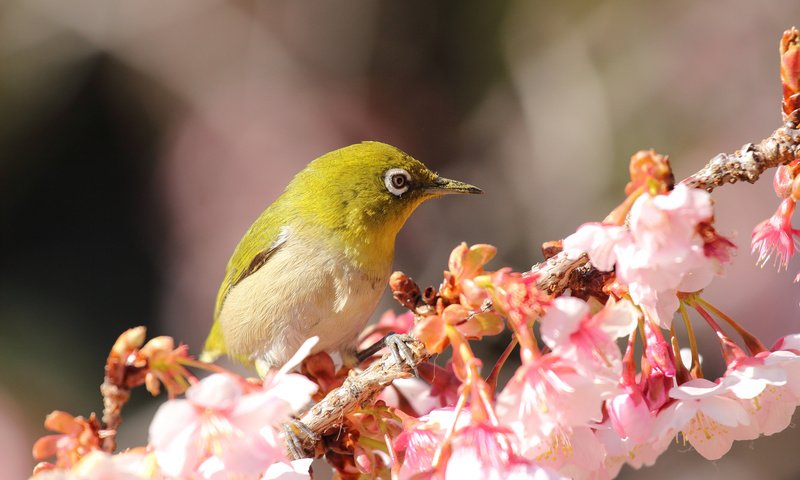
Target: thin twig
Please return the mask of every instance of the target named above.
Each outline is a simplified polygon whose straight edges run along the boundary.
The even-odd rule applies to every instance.
[[[327,432],[338,427],[345,415],[360,407],[369,405],[378,394],[395,379],[413,377],[413,369],[408,365],[397,360],[393,354],[389,353],[373,363],[363,371],[351,373],[341,386],[333,390],[325,397],[308,411],[300,420],[304,425],[321,437]],[[426,350],[421,342],[414,340],[407,343],[417,364],[427,361],[431,356]],[[309,438],[301,439],[304,451],[309,455],[313,454],[317,447],[313,439]]]
[[[122,423],[121,412],[123,407],[130,398],[131,390],[113,384],[107,376],[100,388],[104,405],[102,421],[106,434],[102,440],[102,449],[109,453],[113,453],[116,449],[116,438],[117,430]]]

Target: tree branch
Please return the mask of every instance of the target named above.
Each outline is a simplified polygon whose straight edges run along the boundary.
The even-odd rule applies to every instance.
[[[358,372],[352,370],[341,386],[333,390],[307,412],[300,420],[309,429],[321,437],[329,431],[337,428],[341,425],[345,415],[372,402],[379,393],[396,379],[401,378],[408,378],[413,376],[413,369],[408,365],[397,360],[391,353],[387,353],[381,358],[362,371]],[[417,364],[427,361],[432,355],[427,352],[421,341],[414,340],[406,343],[410,349]],[[316,453],[318,445],[313,438],[301,438],[303,448],[307,455],[311,456]]]
[[[549,294],[556,295],[564,291],[570,287],[570,280],[574,276],[571,274],[588,263],[588,256],[584,254],[576,259],[569,259],[563,251],[532,267],[531,271],[538,274],[537,288]]]
[[[796,124],[790,124],[776,130],[768,137],[757,144],[748,143],[732,154],[720,153],[708,162],[704,168],[681,182],[690,187],[705,189],[709,192],[725,183],[735,183],[740,180],[754,183],[766,169],[789,163],[798,156],[798,142],[800,134]]]

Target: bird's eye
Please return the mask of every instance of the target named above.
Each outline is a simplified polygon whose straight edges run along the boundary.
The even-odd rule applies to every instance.
[[[394,168],[387,170],[384,176],[384,182],[388,191],[394,195],[399,197],[409,189],[410,179],[409,173],[403,169],[399,168]]]

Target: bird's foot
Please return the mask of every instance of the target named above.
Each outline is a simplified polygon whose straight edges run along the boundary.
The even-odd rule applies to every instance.
[[[316,442],[320,441],[320,436],[311,430],[303,423],[297,419],[293,419],[282,424],[284,434],[288,453],[293,460],[297,460],[310,457],[303,445],[304,438],[301,435]]]
[[[417,369],[418,365],[414,357],[414,353],[407,343],[416,340],[410,334],[397,334],[392,332],[388,334],[375,344],[361,352],[358,353],[359,362],[365,360],[384,347],[388,347],[393,357],[398,363],[405,364],[412,368],[416,376],[419,376]]]
[[[391,334],[384,338],[384,341],[395,359],[399,363],[404,363],[413,369],[415,376],[419,377],[418,368],[417,370],[418,364],[414,357],[414,353],[407,343],[417,340],[409,334]]]

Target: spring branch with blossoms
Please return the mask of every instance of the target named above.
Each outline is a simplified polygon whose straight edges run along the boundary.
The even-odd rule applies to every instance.
[[[790,222],[800,193],[800,34],[792,27],[779,42],[783,125],[762,141],[713,158],[704,168],[676,185],[667,157],[648,150],[632,155],[624,200],[603,220],[582,225],[569,237],[543,245],[545,260],[525,272],[484,269],[497,250],[490,245],[460,245],[452,251],[441,287],[422,289],[408,276],[397,271],[389,280],[394,297],[408,312],[399,316],[389,312],[362,333],[360,345],[366,349],[389,332],[409,334],[405,362],[390,353],[369,358],[356,370],[338,369],[326,352],[309,356],[316,339],[309,339],[286,365],[259,378],[245,378],[196,359],[166,336],[147,340],[142,326],[123,332],[109,354],[101,391],[104,403],[103,416],[77,417],[57,410],[48,416],[44,426],[55,433],[38,439],[32,453],[40,461],[33,478],[92,478],[101,475],[130,478],[309,478],[310,459],[293,459],[286,452],[287,439],[309,457],[324,456],[339,478],[614,478],[625,464],[637,469],[650,464],[679,436],[707,459],[719,459],[735,442],[784,431],[800,401],[800,333],[788,334],[769,348],[701,292],[730,262],[735,245],[715,230],[711,191],[726,183],[755,182],[765,170],[777,167],[773,188],[781,201],[775,214],[754,228],[751,247],[761,265],[771,260],[786,269],[800,233]],[[150,426],[148,445],[117,452],[116,432],[131,391],[141,385],[155,396],[164,388],[170,400],[161,405]],[[704,372],[694,330],[704,324],[715,334],[728,370],[714,379]],[[485,377],[470,342],[510,330],[511,341]],[[497,383],[507,359],[518,350],[521,363],[505,386]],[[450,348],[452,360],[443,368],[427,361]],[[690,346],[682,349],[675,331],[684,328]],[[192,370],[206,370],[212,374],[200,380]]]

